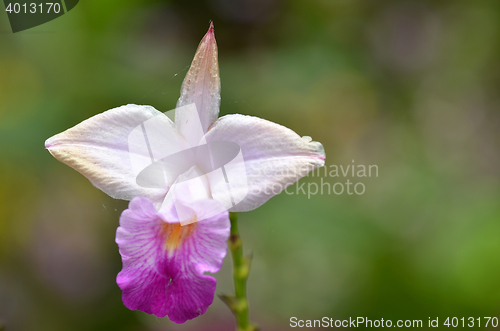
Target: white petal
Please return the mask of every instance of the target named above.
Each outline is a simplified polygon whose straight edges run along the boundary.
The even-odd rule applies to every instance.
[[[208,31],[200,43],[188,72],[181,87],[181,95],[177,104],[177,108],[195,103],[202,124],[203,132],[206,132],[209,126],[218,118],[220,102],[220,80],[218,62],[218,54],[214,31],[212,22]],[[181,133],[185,136],[189,136],[189,134],[184,126],[184,122],[180,120],[178,112],[176,110],[176,123]]]
[[[129,200],[136,196],[145,196],[157,202],[162,202],[167,190],[163,173],[152,170],[153,175],[143,175],[142,186],[138,184],[136,179],[139,172],[154,161],[155,152],[159,158],[166,156],[165,152],[155,147],[161,138],[156,135],[149,135],[150,139],[149,144],[142,131],[147,128],[152,127],[161,130],[167,139],[163,140],[163,146],[177,144],[173,150],[182,149],[175,137],[180,137],[176,130],[175,125],[164,114],[149,106],[127,105],[112,109],[92,117],[69,129],[48,139],[44,145],[54,157],[78,171],[90,180],[92,184],[114,198]],[[146,122],[152,124],[144,126]],[[176,141],[172,143],[169,139]]]
[[[293,131],[281,125],[255,117],[240,115],[226,115],[216,121],[209,130],[206,136],[207,141],[213,142],[218,141],[226,141],[233,142],[239,145],[242,151],[247,178],[248,193],[244,199],[229,211],[235,212],[247,211],[255,209],[314,169],[324,165],[325,157],[323,146],[318,142],[311,141],[311,137],[301,137]],[[244,181],[233,186],[243,189]],[[210,182],[211,188],[221,183]]]
[[[206,131],[204,131],[202,126],[200,117],[198,113],[196,105],[193,103],[188,105],[175,108],[175,116],[176,124],[178,129],[189,144],[189,147],[196,147],[200,145],[205,143],[204,135]]]

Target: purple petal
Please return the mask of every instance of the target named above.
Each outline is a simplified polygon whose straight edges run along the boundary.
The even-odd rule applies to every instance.
[[[237,115],[227,115],[220,118],[213,124],[206,136],[207,141],[227,141],[236,143],[240,146],[242,153],[247,176],[248,193],[244,199],[230,210],[236,212],[250,211],[260,206],[272,197],[288,187],[314,169],[324,165],[325,157],[323,146],[319,142],[315,142],[309,137],[301,137],[293,131],[281,125],[255,117],[236,114]],[[210,185],[213,192],[219,184],[211,180]]]
[[[161,317],[167,316],[176,323],[181,323],[205,313],[212,302],[216,286],[216,280],[212,277],[204,275],[204,271],[214,273],[219,271],[225,256],[230,229],[228,213],[226,212],[210,218],[184,226],[180,226],[174,208],[164,215],[158,214],[152,201],[143,197],[136,197],[130,203],[129,208],[122,213],[116,237],[124,267],[117,277],[117,283],[123,291],[122,300],[129,309],[138,310]],[[200,218],[219,203],[213,200],[201,200],[189,206]]]

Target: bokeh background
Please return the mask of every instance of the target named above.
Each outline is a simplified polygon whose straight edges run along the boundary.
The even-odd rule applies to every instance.
[[[163,111],[174,109],[182,81],[198,44],[213,19],[218,43],[222,88],[221,114],[238,113],[258,116],[279,123],[323,143],[329,165],[378,165],[378,178],[323,177],[328,183],[362,182],[366,188],[365,194],[279,195],[255,211],[239,215],[245,250],[255,257],[248,284],[252,319],[268,330],[288,330],[290,316],[302,319],[365,317],[373,319],[422,319],[425,326],[428,318],[500,316],[500,1],[476,0],[385,1],[381,0],[207,0],[203,1],[83,0],[69,13],[49,23],[13,35],[2,4],[0,18],[0,321],[7,330],[73,331],[86,330],[234,330],[233,316],[217,297],[206,315],[181,325],[124,308],[115,278],[122,265],[114,239],[120,213],[128,203],[111,199],[75,171],[54,159],[44,148],[45,139],[107,109],[129,103],[146,104]],[[232,293],[231,262],[228,257],[218,275],[218,293]],[[320,177],[308,177],[300,183],[320,182]]]

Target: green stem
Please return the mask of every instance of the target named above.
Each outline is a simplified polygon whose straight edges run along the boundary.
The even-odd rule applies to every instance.
[[[246,289],[246,283],[250,269],[251,257],[243,255],[242,241],[238,230],[237,213],[230,213],[231,230],[228,245],[232,253],[233,267],[233,275],[235,290],[235,297],[223,296],[219,296],[229,307],[235,316],[237,324],[237,331],[254,331],[258,330],[258,326],[249,322],[249,313]]]

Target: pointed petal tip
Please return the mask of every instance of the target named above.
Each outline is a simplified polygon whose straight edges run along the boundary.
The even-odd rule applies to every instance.
[[[50,148],[52,148],[54,144],[53,141],[53,137],[51,137],[46,140],[44,145],[45,149],[50,150]]]
[[[215,35],[214,30],[214,26],[213,21],[210,20],[209,24],[210,22],[209,28],[205,36],[206,38],[207,36],[214,37]]]

